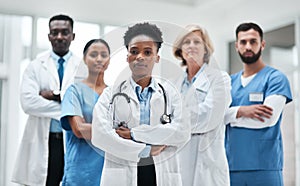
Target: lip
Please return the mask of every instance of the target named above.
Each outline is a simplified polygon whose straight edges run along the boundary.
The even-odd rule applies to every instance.
[[[133,66],[136,67],[142,68],[147,67],[147,65],[142,63],[137,63]]]
[[[245,52],[244,55],[246,57],[250,57],[254,55],[252,52]]]
[[[66,46],[65,45],[64,43],[56,43],[55,46],[58,47],[62,48]]]
[[[97,64],[93,66],[95,66],[95,68],[103,68],[105,66],[102,64]]]
[[[192,51],[187,51],[186,54],[188,56],[194,56],[198,54],[197,51],[191,50]]]
[[[189,54],[190,53],[197,53],[197,51],[195,50],[190,50],[192,49],[185,51]]]

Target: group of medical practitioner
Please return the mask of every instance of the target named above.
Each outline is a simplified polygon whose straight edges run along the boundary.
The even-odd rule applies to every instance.
[[[198,25],[187,25],[179,34],[173,45],[173,54],[180,62],[184,70],[173,80],[153,75],[153,68],[160,60],[159,51],[163,44],[162,30],[154,24],[148,22],[138,23],[128,28],[123,37],[130,73],[121,75],[113,86],[107,86],[103,78],[110,62],[110,46],[104,39],[92,39],[85,46],[83,52],[83,61],[87,68],[87,75],[79,81],[75,81],[82,61],[70,51],[69,46],[76,36],[73,32],[73,19],[66,15],[55,15],[50,19],[48,37],[53,49],[40,55],[26,68],[21,86],[21,103],[24,110],[29,116],[18,153],[12,181],[24,185],[57,186],[55,185],[86,186],[100,185],[105,186],[196,186],[257,185],[272,186],[283,185],[282,169],[283,165],[282,139],[280,129],[281,117],[285,104],[289,103],[292,99],[289,83],[285,75],[279,71],[265,64],[262,59],[261,54],[265,46],[262,29],[256,23],[241,23],[236,30],[236,49],[245,67],[240,72],[231,76],[214,65],[213,55],[214,47],[206,30]]]

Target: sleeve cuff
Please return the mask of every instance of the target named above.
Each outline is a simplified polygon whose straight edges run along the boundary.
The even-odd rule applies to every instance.
[[[150,157],[151,146],[150,145],[146,145],[146,147],[139,153],[138,157],[141,158],[146,158]]]

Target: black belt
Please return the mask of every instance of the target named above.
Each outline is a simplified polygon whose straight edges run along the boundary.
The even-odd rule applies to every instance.
[[[56,133],[52,132],[50,132],[49,137],[51,139],[63,139],[63,133],[61,132]]]

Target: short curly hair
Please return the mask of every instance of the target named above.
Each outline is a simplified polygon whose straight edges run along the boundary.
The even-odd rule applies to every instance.
[[[154,41],[157,45],[157,50],[159,50],[163,42],[162,36],[162,32],[161,31],[156,25],[148,23],[149,22],[146,22],[142,23],[138,23],[132,26],[133,27],[128,27],[128,29],[125,33],[124,38],[124,44],[128,50],[128,46],[131,40],[135,37],[139,35],[145,35],[153,39]]]
[[[72,29],[73,29],[74,22],[72,18],[67,15],[59,14],[60,15],[56,15],[50,18],[49,23],[49,27],[50,29],[50,25],[52,21],[59,20],[60,21],[61,20],[65,21],[69,21],[70,24]]]

